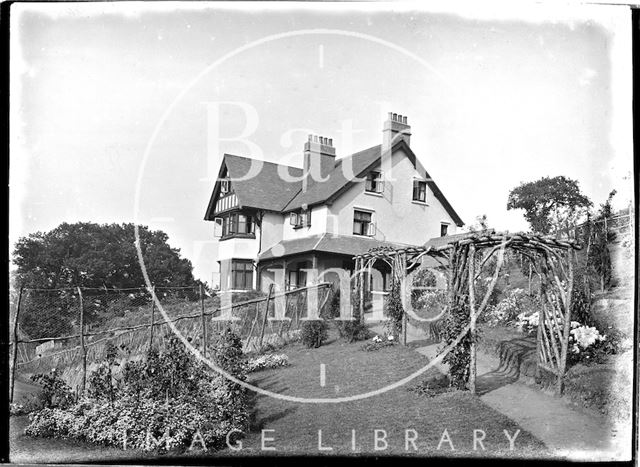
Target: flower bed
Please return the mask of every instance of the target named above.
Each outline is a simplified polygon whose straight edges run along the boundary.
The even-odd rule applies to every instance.
[[[383,348],[392,346],[396,344],[396,340],[394,339],[393,335],[389,335],[385,338],[379,337],[381,336],[375,335],[370,341],[363,345],[362,349],[366,351],[375,351]]]
[[[282,367],[291,365],[287,355],[283,354],[265,354],[254,358],[250,358],[247,363],[247,372],[252,372],[259,371],[265,369]]]
[[[86,397],[68,406],[49,406],[30,415],[30,423],[24,433],[31,436],[70,438],[128,449],[137,449],[145,451],[168,451],[189,448],[195,439],[202,442],[209,451],[224,447],[227,433],[233,430],[244,431],[248,418],[246,390],[209,369],[185,351],[177,339],[172,339],[164,353],[150,352],[144,362],[127,362],[119,380],[114,379],[110,369],[115,361],[106,361],[88,378],[89,386]],[[240,339],[229,330],[214,340],[212,354],[216,364],[241,380],[245,378],[245,364]]]

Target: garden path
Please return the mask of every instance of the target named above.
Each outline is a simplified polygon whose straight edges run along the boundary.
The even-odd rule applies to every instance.
[[[490,407],[508,417],[543,442],[553,454],[571,459],[598,460],[617,460],[630,459],[631,452],[624,452],[623,446],[631,446],[630,440],[626,439],[603,417],[571,405],[566,401],[542,390],[536,386],[526,384],[510,373],[495,370],[501,366],[498,358],[485,352],[477,351],[477,386],[480,400]],[[424,333],[410,325],[407,331],[407,342],[414,345],[417,352],[431,359],[435,358],[440,344],[420,345],[420,340],[424,340]],[[440,363],[435,367],[442,373],[448,372],[447,364]],[[380,324],[370,328],[373,332],[384,333],[384,329]]]

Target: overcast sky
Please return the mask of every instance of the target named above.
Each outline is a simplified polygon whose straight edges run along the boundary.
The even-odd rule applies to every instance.
[[[301,166],[303,143],[309,131],[333,138],[339,157],[380,143],[383,117],[390,110],[407,116],[412,128],[412,148],[466,224],[473,224],[477,215],[486,214],[492,227],[514,231],[528,228],[520,212],[505,211],[509,190],[521,182],[559,174],[578,180],[582,189],[598,206],[613,188],[618,189],[617,206],[626,206],[632,194],[630,14],[626,6],[595,6],[558,11],[540,7],[510,11],[466,8],[464,14],[432,6],[432,11],[397,5],[280,3],[274,6],[128,3],[14,4],[12,10],[10,210],[10,249],[19,236],[56,227],[63,221],[126,222],[135,220],[168,233],[172,244],[194,263],[196,276],[208,281],[217,269],[212,224],[202,221],[223,151]],[[222,139],[247,133],[247,141],[214,141],[216,130]]]

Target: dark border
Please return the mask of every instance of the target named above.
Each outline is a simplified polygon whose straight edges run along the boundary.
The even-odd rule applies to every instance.
[[[311,456],[235,457],[181,458],[170,456],[145,459],[138,458],[127,460],[122,459],[102,461],[98,464],[143,465],[221,465],[256,466],[264,467],[265,465],[296,466],[313,464],[332,466],[345,462],[354,465],[378,465],[387,463],[391,465],[418,465],[422,467],[434,465],[449,465],[470,460],[475,464],[496,466],[505,465],[520,465],[524,463],[530,465],[566,465],[568,461],[515,459],[470,459],[462,457],[444,458],[439,457],[427,458],[386,456],[382,457],[325,457]],[[32,3],[10,0],[0,4],[0,33],[2,39],[0,43],[0,110],[5,118],[0,120],[0,139],[5,159],[2,168],[5,172],[6,185],[4,190],[7,221],[5,231],[8,240],[9,212],[9,105],[10,11],[13,3]],[[638,121],[640,117],[640,6],[630,6],[632,27],[633,110],[634,198],[637,214],[640,186],[640,158],[638,149],[640,129]],[[611,462],[604,464],[608,466],[627,465],[636,465],[638,461],[637,451],[639,447],[638,438],[638,342],[639,336],[638,313],[640,302],[640,294],[637,280],[640,269],[637,240],[640,233],[636,215],[635,230],[636,246],[635,267],[636,277],[635,298],[634,345],[632,455],[631,462]],[[0,382],[5,403],[1,404],[0,423],[0,462],[5,463],[9,462],[9,408],[8,404],[9,388],[8,379],[9,357],[9,330],[6,324],[0,327]],[[7,267],[1,271],[8,298],[9,290],[9,272]],[[10,245],[6,245],[2,250],[2,260],[8,267]],[[9,323],[9,309],[6,305],[2,310],[2,323]],[[586,462],[579,465],[592,465],[601,467],[603,463]]]

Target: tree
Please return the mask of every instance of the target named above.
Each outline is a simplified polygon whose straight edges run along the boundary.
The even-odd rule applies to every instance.
[[[19,239],[13,253],[13,261],[17,268],[15,275],[15,285],[31,288],[21,306],[19,323],[22,331],[32,338],[68,336],[79,323],[79,301],[73,287],[79,286],[89,288],[84,290],[84,323],[91,324],[119,313],[131,305],[135,306],[149,301],[149,294],[142,290],[138,293],[119,294],[116,299],[124,301],[121,308],[113,307],[113,294],[109,295],[104,288],[123,288],[132,289],[144,287],[145,283],[135,246],[134,224],[100,224],[82,222],[73,224],[64,223],[49,232],[38,232]],[[149,278],[156,286],[172,286],[199,285],[193,278],[191,261],[180,257],[179,249],[172,248],[167,244],[168,237],[163,231],[152,231],[145,227],[139,227],[140,245]],[[195,289],[178,289],[171,296],[195,298],[197,294]]]
[[[551,178],[544,177],[536,181],[524,183],[511,190],[508,198],[507,209],[523,209],[525,218],[529,223],[534,232],[544,234],[573,227],[581,216],[585,214],[592,203],[589,198],[582,194],[577,181],[561,176]]]
[[[48,232],[37,232],[21,238],[17,241],[13,254],[13,261],[17,268],[16,275],[17,283],[34,288],[93,287],[126,288],[140,287],[145,285],[135,246],[134,224],[99,224],[83,222],[73,224],[65,223]],[[150,281],[159,286],[182,286],[194,283],[191,261],[180,257],[180,250],[169,246],[167,234],[161,231],[153,231],[144,226],[139,226],[139,233],[141,250]]]

